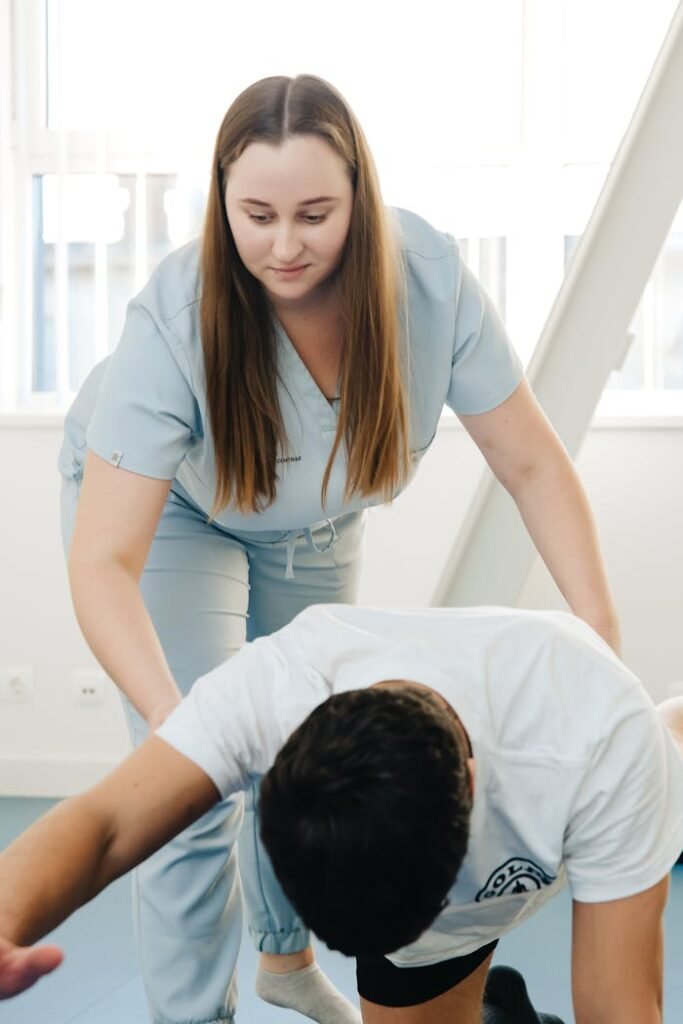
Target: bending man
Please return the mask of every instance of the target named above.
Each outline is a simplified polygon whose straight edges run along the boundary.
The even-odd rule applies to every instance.
[[[261,832],[282,887],[304,920],[328,945],[356,958],[363,1019],[368,1024],[425,1024],[455,1019],[467,1024],[479,1022],[486,971],[498,938],[524,920],[568,882],[573,898],[573,992],[577,1024],[662,1024],[662,917],[670,868],[683,847],[683,700],[655,708],[642,686],[589,627],[569,615],[500,609],[388,611],[333,605],[310,608],[277,633],[257,641],[200,680],[159,731],[98,786],[58,806],[0,856],[1,993],[13,995],[57,963],[60,955],[51,948],[21,950],[223,798],[239,795],[261,776]]]

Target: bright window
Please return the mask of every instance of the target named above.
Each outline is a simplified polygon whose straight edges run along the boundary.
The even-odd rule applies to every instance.
[[[225,108],[245,85],[268,74],[307,71],[326,77],[344,93],[359,117],[376,158],[387,203],[411,208],[461,240],[463,254],[494,299],[523,358],[529,357],[675,8],[671,0],[504,0],[396,2],[392,6],[349,0],[343,5],[301,0],[295,6],[264,0],[257,7],[218,0],[117,0],[116,4],[89,0],[0,0],[11,49],[0,62],[0,194],[4,214],[0,223],[0,272],[4,299],[0,313],[0,410],[63,409],[89,369],[116,345],[127,303],[162,256],[200,230],[213,141]],[[633,324],[635,342],[612,387],[655,393],[683,388],[683,223],[676,222]]]

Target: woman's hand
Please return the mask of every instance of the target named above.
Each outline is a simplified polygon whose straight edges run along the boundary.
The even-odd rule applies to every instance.
[[[162,725],[165,720],[179,704],[181,700],[180,694],[177,699],[168,701],[158,705],[153,706],[147,714],[146,719],[149,729],[150,734]]]
[[[615,614],[612,618],[594,618],[588,614],[582,614],[580,609],[574,612],[594,629],[594,630],[614,651],[621,658],[621,636],[619,624]]]
[[[26,990],[44,975],[50,973],[60,965],[63,959],[63,955],[60,949],[54,946],[19,947],[0,937],[0,999],[8,999]]]

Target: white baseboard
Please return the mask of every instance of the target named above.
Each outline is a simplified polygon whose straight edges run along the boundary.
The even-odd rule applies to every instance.
[[[0,757],[0,797],[63,797],[77,794],[99,781],[118,764],[118,760],[25,759]]]

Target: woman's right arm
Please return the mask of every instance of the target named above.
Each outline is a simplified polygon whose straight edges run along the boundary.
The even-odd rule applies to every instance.
[[[90,451],[87,455],[68,562],[72,599],[79,624],[86,640],[99,663],[145,719],[152,731],[160,724],[181,698],[140,591],[139,583],[172,481],[151,478],[115,467]]]

